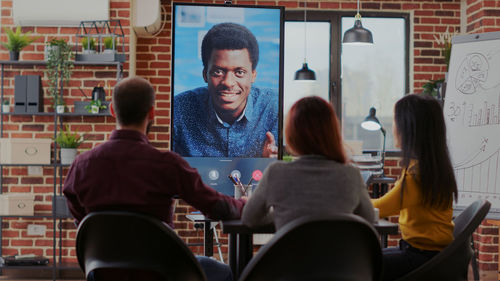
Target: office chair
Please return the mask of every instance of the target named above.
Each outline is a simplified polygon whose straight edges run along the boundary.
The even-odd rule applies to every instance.
[[[344,214],[332,216],[315,216],[299,218],[287,224],[278,231],[268,244],[263,247],[245,268],[239,280],[244,281],[264,280],[289,281],[321,281],[332,280],[341,281],[345,280],[356,281],[379,280],[381,276],[382,260],[380,243],[375,229],[364,219],[352,214]]]
[[[170,227],[156,218],[136,213],[117,211],[90,212],[82,221],[78,227],[76,241],[76,251],[78,262],[86,277],[93,271],[97,269],[128,269],[154,272],[167,280],[192,281],[205,281],[206,277],[194,255]]]
[[[470,262],[473,255],[473,251],[471,244],[472,234],[486,216],[490,208],[491,204],[486,200],[477,200],[467,207],[459,216],[454,219],[455,226],[454,231],[454,241],[430,260],[396,281],[405,281],[438,280],[440,281],[445,280],[450,281],[467,280],[468,268]]]

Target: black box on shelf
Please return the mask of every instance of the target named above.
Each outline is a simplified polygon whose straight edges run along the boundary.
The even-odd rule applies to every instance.
[[[27,92],[27,76],[20,75],[16,75],[15,78],[15,86],[14,107],[14,113],[25,113],[27,108],[27,96],[26,98]]]
[[[34,113],[43,112],[43,94],[42,90],[41,77],[38,75],[16,75],[15,78],[15,95],[14,99],[15,103],[14,109],[14,113]]]

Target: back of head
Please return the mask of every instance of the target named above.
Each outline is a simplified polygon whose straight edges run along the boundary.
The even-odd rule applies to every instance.
[[[400,143],[403,155],[403,166],[407,167],[412,159],[416,159],[418,162],[419,176],[424,197],[424,201],[431,206],[450,206],[454,194],[456,200],[457,192],[456,183],[453,170],[449,156],[446,140],[446,128],[442,108],[436,99],[432,97],[424,95],[410,94],[400,99],[396,104],[394,110],[396,128],[400,139]]]
[[[249,29],[241,25],[233,23],[219,23],[221,24],[214,25],[207,33],[204,37],[202,42],[201,51],[202,60],[205,70],[212,54],[212,49],[223,50],[236,50],[247,49],[252,63],[252,70],[255,70],[259,59],[259,49],[257,41],[255,37]]]
[[[334,109],[331,104],[321,98],[316,96],[302,98],[296,102],[291,108],[287,115],[285,127],[285,137],[288,148],[298,155],[314,154],[321,155],[341,163],[346,163],[346,157],[343,149],[339,123]]]
[[[116,113],[116,116],[119,124],[124,126],[137,125],[141,124],[147,116],[149,111],[154,105],[154,90],[151,84],[146,80],[140,77],[130,77],[120,81],[114,88],[113,95],[113,107]]]

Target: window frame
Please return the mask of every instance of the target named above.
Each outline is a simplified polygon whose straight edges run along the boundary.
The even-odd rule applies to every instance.
[[[354,12],[348,11],[329,11],[307,10],[307,22],[330,22],[330,34],[331,38],[330,51],[330,76],[329,99],[335,108],[339,121],[342,116],[342,106],[341,59],[341,42],[342,38],[341,29],[341,23],[342,17],[354,17]],[[410,13],[389,12],[367,11],[363,11],[363,17],[366,18],[370,17],[401,18],[405,19],[405,32],[406,36],[405,45],[405,94],[408,94],[410,90],[410,40]],[[285,10],[285,21],[304,21],[304,10]]]

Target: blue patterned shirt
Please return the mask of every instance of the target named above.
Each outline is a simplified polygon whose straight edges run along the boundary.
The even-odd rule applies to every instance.
[[[278,141],[279,102],[277,93],[270,89],[260,89],[252,87],[244,113],[232,124],[224,123],[217,115],[209,95],[207,87],[201,87],[178,94],[174,98],[173,113],[173,137],[172,150],[186,157],[262,157],[263,146],[266,139],[266,132],[271,132]]]

